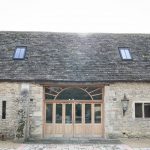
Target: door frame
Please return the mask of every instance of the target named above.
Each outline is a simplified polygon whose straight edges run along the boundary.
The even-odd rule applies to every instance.
[[[56,86],[52,85],[51,87],[67,87],[65,88],[74,87],[78,87],[76,88],[80,87],[79,88],[83,86],[83,87],[87,86],[88,87],[98,87],[102,88],[102,99],[100,100],[95,101],[95,100],[90,101],[84,100],[79,100],[78,102],[76,99],[74,103],[73,101],[74,105],[73,104],[74,108],[76,103],[77,104],[84,104],[84,108],[86,103],[93,104],[101,104],[101,116],[102,132],[102,137],[106,136],[105,135],[104,124],[105,124],[104,120],[105,122],[104,107],[104,85],[80,85],[76,84],[79,86],[70,85],[66,86],[68,85],[63,86],[65,85],[62,86],[58,85],[60,86],[56,85],[58,86],[54,85]],[[63,103],[65,104],[66,103],[67,105],[68,101],[69,100],[62,100],[64,101],[59,100],[55,100],[55,102],[54,101],[47,101],[45,98],[45,93],[43,92],[43,131],[42,137],[45,138],[45,127],[47,123],[46,122],[46,104],[53,104],[55,103],[55,108],[56,106],[56,104],[63,104]],[[46,86],[50,86],[49,83],[48,85],[44,86],[46,85],[43,86],[43,91],[44,91],[44,90]],[[75,113],[75,107],[74,109],[73,110],[74,112],[71,113]],[[64,109],[64,108],[65,107],[61,108]],[[75,119],[72,120],[75,121]],[[74,114],[73,117],[75,116]],[[92,111],[94,111],[93,109]],[[55,113],[54,111],[53,113]],[[55,118],[54,119],[55,121]],[[74,133],[74,130],[73,131]]]

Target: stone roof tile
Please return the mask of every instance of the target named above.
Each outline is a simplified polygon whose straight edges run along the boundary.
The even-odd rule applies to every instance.
[[[64,81],[95,82],[105,82],[128,81],[150,81],[150,34],[110,34],[92,33],[88,34],[66,33],[59,33],[37,32],[0,32],[0,80],[23,81]],[[27,46],[27,51],[26,56],[24,60],[13,60],[13,56],[14,52],[16,46]],[[118,49],[118,47],[129,47],[133,60],[131,61],[123,61],[120,56]]]

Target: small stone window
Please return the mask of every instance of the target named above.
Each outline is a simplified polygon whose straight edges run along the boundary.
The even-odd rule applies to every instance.
[[[150,103],[144,103],[144,117],[146,118],[150,118]]]
[[[119,50],[122,60],[132,60],[132,59],[129,48],[119,48]]]
[[[27,47],[23,46],[21,47],[16,47],[13,58],[14,59],[20,60],[21,58],[21,60],[25,58],[25,55]]]
[[[150,103],[135,103],[135,118],[150,118]]]
[[[2,101],[2,119],[6,119],[6,101]]]

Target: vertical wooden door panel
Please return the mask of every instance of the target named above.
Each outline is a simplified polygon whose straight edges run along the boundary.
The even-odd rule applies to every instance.
[[[87,102],[81,103],[73,101],[74,102],[66,103],[54,103],[46,105],[48,108],[53,110],[47,110],[47,108],[45,112],[46,118],[45,116],[47,122],[45,124],[44,129],[44,133],[45,137],[101,137],[103,134],[103,127],[102,108],[102,104],[98,103],[89,103]],[[51,115],[52,113],[52,117]]]
[[[71,104],[65,104],[65,119],[64,132],[64,136],[67,137],[72,137],[73,135],[73,105]]]

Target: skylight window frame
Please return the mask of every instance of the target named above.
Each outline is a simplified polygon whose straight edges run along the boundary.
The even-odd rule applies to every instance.
[[[15,51],[14,49],[13,59],[16,60],[24,60],[26,55],[27,47],[28,46],[16,46]],[[19,58],[21,57],[16,58],[18,57],[15,57],[16,52],[18,48],[24,48],[25,50],[23,57]]]
[[[120,56],[123,61],[132,61],[133,59],[131,53],[131,51],[129,47],[118,47],[119,52]],[[128,50],[130,57],[131,58],[123,58],[121,51],[122,50]]]

